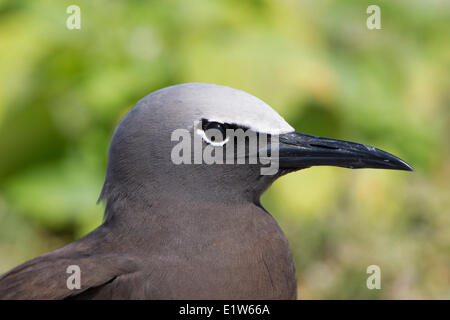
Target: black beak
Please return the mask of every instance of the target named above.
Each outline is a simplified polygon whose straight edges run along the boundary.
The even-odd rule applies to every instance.
[[[299,169],[314,166],[335,166],[349,168],[374,168],[413,171],[412,167],[402,160],[389,153],[373,147],[357,143],[313,136],[294,132],[280,135],[279,138],[279,152],[280,168],[293,169]]]

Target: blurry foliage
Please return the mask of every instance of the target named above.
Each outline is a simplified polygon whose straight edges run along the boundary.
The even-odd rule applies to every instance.
[[[36,1],[0,0],[0,229],[0,272],[82,236],[101,222],[103,207],[95,205],[104,177],[107,147],[114,128],[122,116],[143,96],[165,86],[183,82],[211,82],[238,88],[262,98],[283,115],[298,131],[371,144],[403,157],[417,170],[413,173],[331,168],[313,168],[281,178],[263,197],[262,202],[278,221],[287,235],[294,253],[298,273],[300,298],[450,298],[449,119],[450,89],[450,4],[445,1],[314,1],[310,0],[244,1],[108,1],[104,0]],[[382,290],[367,290],[365,269],[372,264],[380,265],[382,273]],[[67,6],[74,3],[81,7],[82,30],[68,30],[65,26]],[[377,3],[381,6],[382,30],[366,29],[366,6]]]

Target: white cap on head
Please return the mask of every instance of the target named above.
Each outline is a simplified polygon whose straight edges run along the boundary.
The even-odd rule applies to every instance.
[[[165,88],[157,91],[143,99],[155,102],[159,95],[166,105],[171,101],[175,103],[182,102],[182,106],[185,111],[191,109],[202,118],[216,122],[233,124],[249,128],[254,131],[262,133],[273,134],[282,134],[296,131],[282,117],[267,104],[260,99],[243,91],[220,85],[201,83],[186,83]]]

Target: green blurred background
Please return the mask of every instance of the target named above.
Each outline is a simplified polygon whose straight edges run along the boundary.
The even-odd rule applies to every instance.
[[[107,147],[114,128],[123,115],[143,96],[162,87],[184,82],[208,82],[226,85],[246,91],[268,102],[297,130],[305,133],[361,142],[382,148],[404,159],[417,170],[412,173],[378,170],[350,170],[327,167],[307,169],[280,179],[263,195],[262,203],[280,223],[294,252],[299,282],[299,298],[376,299],[450,298],[450,228],[449,191],[450,171],[449,130],[450,80],[450,3],[446,1],[396,0],[310,1],[230,1],[102,1],[98,0],[36,1],[0,0],[0,274],[24,261],[81,237],[102,222],[103,206],[95,204],[104,180]],[[366,268],[371,264],[381,266],[382,290],[368,290]],[[368,30],[366,8],[377,3],[381,9],[382,30]],[[81,7],[81,30],[68,30],[66,7],[75,3]]]

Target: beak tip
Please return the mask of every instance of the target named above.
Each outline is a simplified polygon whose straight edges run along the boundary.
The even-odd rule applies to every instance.
[[[376,149],[380,158],[384,160],[381,160],[387,164],[386,168],[385,166],[384,168],[386,169],[390,169],[406,171],[415,171],[413,167],[400,158],[392,154],[382,150],[378,149]]]
[[[398,158],[397,159],[397,165],[395,169],[399,170],[408,171],[412,172],[416,170],[415,169],[404,161]]]

